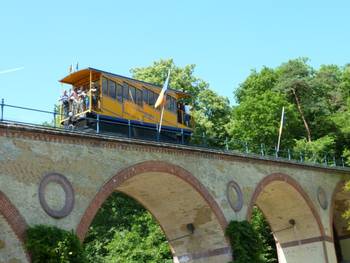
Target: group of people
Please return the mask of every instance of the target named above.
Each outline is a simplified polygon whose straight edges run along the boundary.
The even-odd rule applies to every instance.
[[[98,104],[98,89],[96,86],[92,86],[92,87],[89,92],[88,88],[80,87],[81,88],[76,88],[70,89],[67,93],[67,90],[64,90],[62,96],[60,97],[60,101],[62,105],[63,113],[63,117],[66,118],[70,117],[83,112],[89,109],[90,105],[90,93],[91,91],[92,104],[92,108],[96,108]]]

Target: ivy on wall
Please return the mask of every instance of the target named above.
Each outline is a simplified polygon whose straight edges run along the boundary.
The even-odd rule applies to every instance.
[[[82,263],[86,262],[81,244],[77,236],[72,232],[66,231],[53,226],[39,225],[27,228],[26,234],[25,245],[26,249],[30,252],[32,261],[34,263],[40,263],[44,262],[51,263]]]

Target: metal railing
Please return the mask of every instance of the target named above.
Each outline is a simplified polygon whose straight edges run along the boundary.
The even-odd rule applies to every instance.
[[[246,142],[232,138],[227,138],[223,140],[207,136],[204,132],[201,136],[186,133],[183,129],[177,131],[173,131],[165,128],[159,134],[158,129],[158,124],[154,127],[149,127],[139,124],[133,124],[130,120],[126,123],[118,123],[117,126],[115,122],[101,119],[101,115],[97,115],[96,118],[84,117],[84,122],[89,125],[78,127],[73,124],[80,119],[73,120],[62,125],[58,122],[62,117],[61,113],[56,111],[56,108],[52,111],[43,110],[7,104],[2,98],[0,106],[0,122],[24,124],[53,128],[59,130],[69,130],[70,132],[94,134],[101,134],[116,137],[125,137],[131,139],[135,139],[168,143],[199,147],[227,152],[237,153],[265,158],[271,159],[288,160],[303,163],[316,164],[329,167],[348,167],[343,156],[338,156],[332,152],[322,152],[317,154],[310,152],[297,152],[290,149],[282,149],[277,151],[276,147],[269,147],[263,144],[257,145],[251,145]],[[25,121],[19,120],[18,116],[23,116],[13,111],[22,111],[45,115],[45,118],[37,118],[34,122],[29,120],[28,116],[24,116]],[[6,118],[6,113],[11,110],[12,111],[8,118]]]

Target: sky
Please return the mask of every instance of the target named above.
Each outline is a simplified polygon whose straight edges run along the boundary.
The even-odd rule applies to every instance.
[[[301,0],[285,1],[259,0],[235,1],[183,0],[163,1],[159,0],[99,1],[65,1],[33,1],[2,0],[0,12],[0,98],[5,98],[5,103],[47,110],[52,110],[62,91],[62,85],[57,81],[68,74],[69,65],[79,62],[79,68],[92,67],[130,77],[130,68],[149,66],[155,60],[173,58],[177,66],[196,64],[195,75],[207,81],[217,93],[230,99],[234,103],[233,92],[245,79],[253,69],[259,70],[263,66],[275,67],[288,60],[299,57],[309,57],[311,65],[317,68],[322,64],[335,64],[342,66],[350,62],[350,46],[349,21],[350,1]],[[27,112],[16,112],[14,116],[26,118]],[[32,113],[30,118],[37,118]]]

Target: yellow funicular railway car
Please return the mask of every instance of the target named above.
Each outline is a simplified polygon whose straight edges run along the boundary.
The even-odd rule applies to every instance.
[[[150,83],[115,74],[89,67],[72,73],[60,80],[61,83],[70,84],[72,89],[65,91],[61,98],[61,119],[60,121],[62,125],[70,125],[77,129],[91,129],[146,139],[155,137],[159,126],[161,115],[161,109],[155,109],[154,105],[158,97],[162,87]],[[189,113],[184,111],[185,107],[182,100],[191,97],[187,93],[168,88],[166,94],[166,103],[164,109],[162,122],[161,137],[173,140],[179,140],[179,138],[189,138],[192,133],[193,120],[189,115]]]

